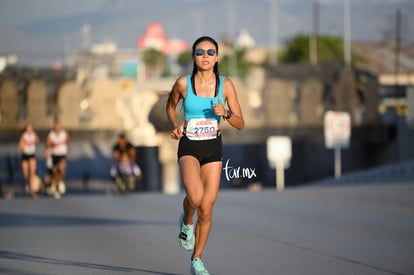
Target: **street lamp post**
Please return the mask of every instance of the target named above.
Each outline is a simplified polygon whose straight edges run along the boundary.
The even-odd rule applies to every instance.
[[[350,1],[348,0],[344,0],[344,61],[346,66],[350,66],[351,62],[351,38],[350,17]]]

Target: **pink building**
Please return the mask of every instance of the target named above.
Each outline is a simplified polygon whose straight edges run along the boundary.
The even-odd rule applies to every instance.
[[[167,55],[175,55],[179,54],[184,51],[188,50],[189,46],[187,42],[181,40],[175,39],[170,39],[165,36],[163,28],[161,24],[157,22],[155,22],[148,25],[146,31],[144,35],[139,37],[137,41],[137,47],[140,49],[144,49],[153,48],[158,50]]]

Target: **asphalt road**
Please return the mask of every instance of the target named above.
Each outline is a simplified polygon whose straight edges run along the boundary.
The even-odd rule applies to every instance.
[[[215,209],[213,227],[204,255],[204,261],[211,274],[285,274],[289,275],[334,274],[414,274],[414,184],[390,184],[384,184],[304,187],[287,189],[281,192],[270,189],[255,192],[244,190],[222,190]],[[190,252],[182,251],[177,242],[178,220],[183,194],[171,195],[156,193],[138,193],[125,196],[100,194],[73,194],[69,193],[60,200],[44,197],[34,200],[28,197],[18,197],[12,200],[0,200],[0,273],[9,274],[116,274],[120,273],[143,274],[189,274]]]

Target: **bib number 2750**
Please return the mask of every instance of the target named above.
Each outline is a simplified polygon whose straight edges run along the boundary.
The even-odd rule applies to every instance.
[[[216,138],[217,136],[218,127],[217,120],[213,119],[192,119],[187,123],[186,134],[186,135],[189,139],[194,140],[207,140]]]

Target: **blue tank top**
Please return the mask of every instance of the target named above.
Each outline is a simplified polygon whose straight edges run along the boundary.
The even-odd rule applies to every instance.
[[[225,104],[223,93],[223,88],[224,76],[220,77],[220,81],[218,91],[218,96],[214,97],[210,98],[197,96],[193,91],[190,74],[186,76],[187,82],[187,94],[183,102],[184,118],[187,121],[194,118],[204,118],[211,119],[213,118],[220,122],[221,118],[220,116],[216,116],[212,108],[212,104],[218,104],[218,97],[220,96],[222,104]]]

